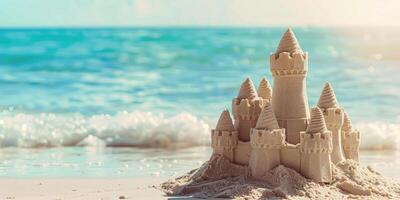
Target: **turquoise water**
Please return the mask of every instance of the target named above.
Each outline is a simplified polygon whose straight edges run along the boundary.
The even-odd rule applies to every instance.
[[[232,97],[236,95],[241,82],[249,75],[257,85],[264,74],[273,83],[269,71],[269,54],[275,50],[285,28],[125,28],[121,29],[0,29],[0,40],[0,144],[1,150],[0,177],[62,177],[74,176],[103,177],[107,174],[118,176],[163,175],[170,176],[181,171],[186,171],[208,156],[207,152],[188,160],[180,157],[182,153],[153,147],[184,147],[209,145],[209,131],[215,124],[216,119],[224,107],[230,107]],[[400,30],[384,28],[377,29],[351,29],[295,28],[294,30],[303,49],[309,53],[308,93],[311,106],[315,105],[325,81],[332,83],[340,103],[350,115],[355,125],[363,133],[362,148],[397,150],[400,146],[400,91],[399,87],[400,41],[397,36]],[[160,154],[168,156],[169,168],[158,169]],[[139,162],[149,156],[155,158],[142,166]],[[143,173],[135,172],[140,166],[146,169],[147,163],[150,169]],[[187,163],[175,166],[173,162]],[[174,155],[180,158],[173,161]],[[61,154],[62,160],[56,162]],[[108,148],[117,146],[125,148]]]
[[[215,117],[220,110],[227,106],[245,77],[250,76],[256,84],[264,74],[270,79],[268,55],[275,50],[284,29],[280,28],[238,29],[155,29],[44,29],[22,30],[0,30],[0,83],[2,87],[0,105],[24,111],[56,113],[77,112],[85,115],[104,114],[111,114],[124,110],[143,110],[173,114],[181,112],[188,112],[198,116]],[[386,60],[385,53],[376,48],[374,53],[375,44],[371,43],[372,52],[368,55],[360,54],[367,49],[364,32],[356,35],[346,34],[346,30],[312,29],[297,28],[295,31],[303,49],[309,53],[309,71],[308,84],[310,104],[314,106],[325,81],[332,82],[340,102],[351,114],[355,119],[380,119],[393,120],[399,115],[398,106],[398,60]]]
[[[130,148],[93,148],[71,147],[44,149],[18,149],[8,148],[0,150],[0,177],[3,178],[126,178],[175,177],[179,176],[193,169],[200,167],[202,163],[209,159],[212,151],[210,147],[203,146],[181,149],[152,149]],[[369,165],[387,177],[395,178],[400,180],[400,174],[397,169],[400,167],[400,153],[397,151],[362,151],[360,155],[360,162],[365,166]]]

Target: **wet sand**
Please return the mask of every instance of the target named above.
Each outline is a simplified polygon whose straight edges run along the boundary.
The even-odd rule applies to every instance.
[[[0,180],[0,199],[14,199],[19,200],[30,199],[28,200],[37,199],[45,200],[80,199],[142,199],[144,200],[167,199],[161,191],[156,188],[160,183],[166,180],[162,178],[147,178],[145,179],[6,179]]]

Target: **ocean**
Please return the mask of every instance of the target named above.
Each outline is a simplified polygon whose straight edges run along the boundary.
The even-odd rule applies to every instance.
[[[210,129],[214,127],[218,116],[225,107],[230,109],[232,99],[237,93],[241,83],[248,76],[257,84],[264,75],[273,84],[269,68],[269,54],[274,52],[285,29],[281,27],[267,28],[204,28],[118,28],[0,29],[0,178],[64,177],[128,177],[175,176],[198,166],[210,156]],[[398,151],[400,144],[400,78],[400,40],[398,36],[400,29],[379,27],[373,28],[293,28],[303,50],[309,53],[309,70],[307,81],[309,104],[315,106],[325,82],[331,82],[339,102],[349,114],[355,126],[362,133],[361,162],[382,169],[384,174],[400,178],[400,174],[392,171],[400,166]]]

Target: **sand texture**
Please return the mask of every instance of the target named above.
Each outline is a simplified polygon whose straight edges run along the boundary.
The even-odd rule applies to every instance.
[[[159,178],[143,178],[139,179],[0,179],[0,199],[11,200],[93,200],[135,199],[146,200],[168,199],[155,187],[161,182],[166,180],[165,179]]]
[[[266,199],[270,198],[287,199],[400,199],[400,183],[384,177],[370,167],[366,167],[360,166],[357,162],[350,160],[343,161],[333,166],[333,180],[332,184],[321,184],[305,178],[295,171],[280,165],[273,169],[265,176],[258,180],[251,178],[248,167],[236,165],[225,158],[217,155],[212,157],[209,161],[205,163],[198,169],[190,172],[174,180],[166,182],[161,185],[161,189],[169,196],[191,196],[199,198],[222,198],[245,199]]]

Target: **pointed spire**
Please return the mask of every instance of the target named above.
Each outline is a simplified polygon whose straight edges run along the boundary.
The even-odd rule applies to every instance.
[[[311,117],[310,122],[307,128],[306,133],[323,133],[327,131],[326,125],[325,122],[324,117],[320,109],[321,108],[316,107],[312,109],[311,113]]]
[[[271,99],[272,97],[272,89],[269,82],[265,76],[264,75],[259,84],[257,94],[258,92],[258,96],[264,99]]]
[[[330,83],[328,82],[327,81],[322,92],[317,106],[322,109],[333,108],[338,108],[339,106],[334,92]]]
[[[352,123],[347,113],[348,112],[344,112],[344,122],[342,127],[342,131],[347,132],[345,133],[349,132],[353,130]]]
[[[262,110],[258,119],[256,126],[257,129],[268,129],[270,130],[279,129],[279,126],[274,113],[272,109],[272,107],[270,103],[267,103]]]
[[[238,96],[236,97],[239,99],[249,99],[251,100],[257,97],[258,97],[256,90],[252,81],[249,77],[242,83]]]
[[[298,52],[302,52],[302,50],[291,28],[288,28],[281,39],[277,50],[276,53],[277,54],[284,52],[287,52],[291,54]]]
[[[228,110],[226,108],[221,114],[216,126],[215,130],[226,131],[231,131],[235,130],[232,120],[232,119]]]

